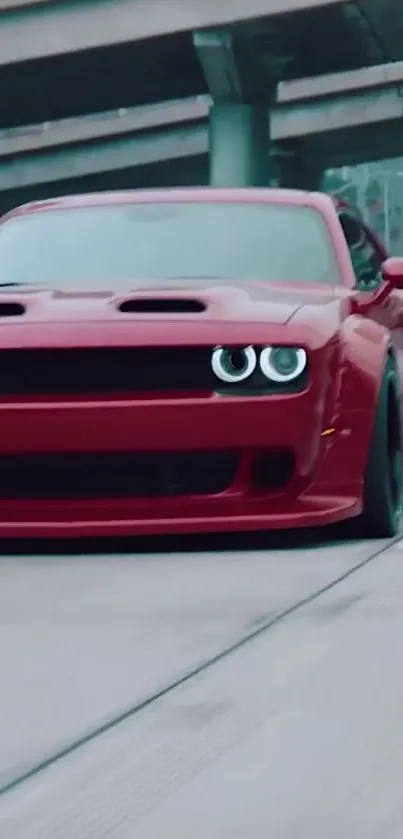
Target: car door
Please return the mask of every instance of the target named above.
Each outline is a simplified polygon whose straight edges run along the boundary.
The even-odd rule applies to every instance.
[[[372,319],[386,327],[390,332],[396,352],[403,397],[403,291],[386,287],[383,280],[381,268],[388,255],[382,244],[375,236],[352,211],[343,208],[339,212],[339,218],[347,243],[356,279],[356,287],[361,296],[363,305],[362,310],[363,315]]]

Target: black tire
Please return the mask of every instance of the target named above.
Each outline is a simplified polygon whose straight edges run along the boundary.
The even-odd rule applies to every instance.
[[[364,480],[364,508],[361,522],[365,534],[374,538],[393,537],[398,533],[401,519],[403,495],[403,462],[401,440],[400,406],[399,385],[394,362],[390,357],[386,364],[378,398]]]

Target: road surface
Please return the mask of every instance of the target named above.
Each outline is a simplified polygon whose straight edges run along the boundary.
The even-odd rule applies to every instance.
[[[286,539],[280,535],[254,546],[236,539],[198,549],[189,545],[133,552],[18,554],[0,557],[0,839],[152,839],[156,836],[180,839],[240,839],[244,837],[286,839],[401,839],[403,827],[403,733],[402,622],[403,545],[399,543],[348,541],[321,536]]]

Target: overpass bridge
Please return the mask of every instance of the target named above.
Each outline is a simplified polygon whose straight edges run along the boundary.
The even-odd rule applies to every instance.
[[[4,209],[35,196],[39,188],[42,196],[57,192],[99,188],[100,182],[107,187],[209,183],[209,119],[211,96],[195,98],[95,115],[32,127],[24,133],[4,132],[0,144],[0,181],[3,186],[2,204]],[[403,149],[403,61],[358,70],[279,84],[277,102],[271,116],[273,172],[282,184],[311,188],[318,186],[323,170],[390,157],[401,157]]]
[[[279,82],[351,70],[403,59],[403,21],[399,14],[400,0],[306,0],[220,0],[85,0],[69,3],[64,0],[0,0],[0,128],[168,101],[209,95],[213,102],[209,115],[212,183],[267,183],[269,122]]]
[[[194,32],[218,27],[231,34],[233,51],[243,86],[244,98],[265,102],[271,95],[270,88],[280,69],[282,78],[299,78],[403,58],[403,23],[399,16],[400,0],[320,0],[219,0],[118,0],[78,0],[74,3],[63,0],[0,0],[0,59],[1,75],[0,126],[9,126],[205,94],[210,92],[200,57],[194,43]],[[210,51],[210,60],[215,63],[215,51]]]

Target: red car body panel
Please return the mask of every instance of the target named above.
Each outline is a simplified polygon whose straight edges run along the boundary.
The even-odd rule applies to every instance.
[[[195,189],[136,192],[77,197],[27,205],[6,216],[45,212],[54,207],[74,207],[102,203],[185,201],[254,201],[302,204],[315,207],[324,218],[334,249],[341,282],[335,287],[316,284],[278,286],[248,282],[225,285],[211,281],[169,283],[163,298],[194,298],[207,306],[202,313],[166,315],[121,314],[118,307],[122,299],[162,297],[159,287],[130,294],[120,290],[66,293],[45,289],[3,289],[0,303],[21,303],[25,316],[4,318],[0,324],[0,355],[13,350],[27,353],[90,350],[154,348],[164,353],[176,348],[209,348],[219,345],[292,344],[306,348],[310,361],[308,382],[300,392],[259,395],[220,395],[208,389],[169,390],[158,393],[97,390],[86,393],[40,393],[28,398],[22,393],[0,396],[0,464],[11,462],[10,469],[39,468],[48,456],[57,455],[65,465],[80,456],[145,456],[149,453],[216,455],[218,470],[221,455],[234,457],[227,484],[217,491],[145,496],[57,497],[33,498],[0,494],[0,537],[40,536],[77,537],[276,529],[327,524],[358,515],[362,509],[363,480],[378,391],[387,353],[395,351],[390,330],[378,317],[364,317],[357,308],[353,272],[346,243],[331,200],[323,195],[280,190],[220,190]],[[275,453],[292,455],[292,468],[286,484],[277,490],[263,485],[254,478],[256,466]]]

